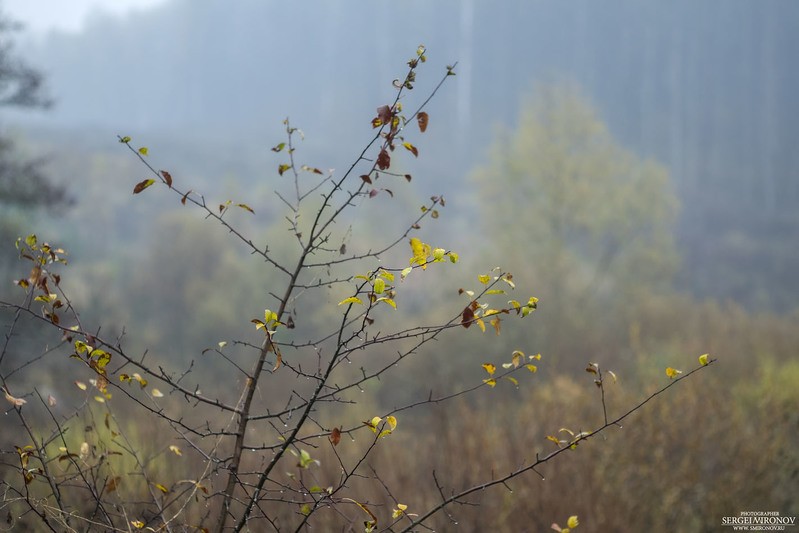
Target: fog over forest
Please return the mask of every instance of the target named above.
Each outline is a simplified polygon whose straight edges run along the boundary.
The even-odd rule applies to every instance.
[[[9,113],[4,122],[22,127],[29,139],[66,136],[88,148],[115,141],[112,135],[123,131],[170,143],[170,163],[202,153],[204,166],[217,159],[222,170],[256,181],[260,170],[250,165],[256,153],[279,135],[280,121],[288,116],[306,132],[321,165],[341,168],[348,151],[368,134],[363,127],[386,95],[407,53],[422,42],[428,47],[432,69],[458,61],[457,80],[436,103],[435,157],[422,158],[419,185],[427,190],[464,189],[464,176],[484,158],[496,125],[513,125],[525,96],[539,83],[576,84],[622,144],[667,166],[680,199],[679,242],[683,263],[679,285],[690,292],[781,311],[792,310],[799,295],[799,192],[797,140],[799,75],[790,65],[799,52],[795,29],[799,19],[799,6],[792,2],[705,1],[641,2],[630,1],[557,3],[510,0],[496,3],[462,2],[409,2],[401,6],[370,2],[322,2],[313,8],[285,2],[242,1],[234,2],[174,0],[124,19],[96,14],[81,33],[38,35],[19,45],[20,51],[46,73],[56,107],[40,113]],[[221,147],[209,156],[205,146]]]

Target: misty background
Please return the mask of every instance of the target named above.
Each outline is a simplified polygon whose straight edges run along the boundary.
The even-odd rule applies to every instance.
[[[585,507],[603,530],[708,530],[745,507],[795,512],[799,473],[797,401],[799,329],[799,90],[799,3],[788,0],[552,1],[331,1],[303,3],[262,0],[162,0],[129,10],[93,11],[84,20],[14,32],[14,53],[42,73],[54,105],[47,109],[0,108],[0,132],[13,140],[20,157],[37,160],[50,181],[64,186],[70,202],[54,207],[2,206],[0,257],[5,279],[19,278],[14,238],[33,232],[68,249],[72,261],[64,278],[86,318],[113,333],[129,332],[128,344],[184,364],[221,340],[256,337],[248,320],[262,315],[273,279],[221,230],[155,187],[136,197],[130,191],[148,173],[116,136],[149,148],[148,162],[170,172],[179,186],[201,191],[210,202],[245,202],[256,211],[233,219],[246,233],[280,253],[292,245],[277,197],[279,156],[269,149],[285,139],[285,117],[304,132],[298,162],[342,174],[372,135],[371,119],[396,94],[391,81],[402,77],[419,44],[426,45],[428,61],[420,67],[413,97],[426,95],[455,61],[455,73],[429,104],[430,128],[413,139],[419,158],[397,153],[395,165],[414,179],[390,184],[395,197],[382,194],[363,203],[360,217],[337,229],[351,251],[383,239],[387,221],[402,227],[434,193],[448,199],[439,220],[425,222],[420,234],[425,241],[458,251],[464,264],[442,283],[430,281],[399,306],[408,322],[428,320],[455,298],[453,287],[475,285],[474,275],[499,264],[513,273],[525,301],[529,291],[542,299],[532,322],[504,329],[498,342],[471,330],[398,371],[391,386],[368,392],[390,406],[483,378],[480,365],[499,343],[543,354],[540,387],[496,394],[504,398],[534,398],[497,413],[485,404],[462,407],[474,426],[529,431],[520,441],[542,440],[540,426],[516,427],[517,421],[595,413],[594,385],[580,382],[586,360],[600,360],[620,373],[628,400],[664,379],[663,368],[708,352],[721,358],[712,375],[633,421],[629,441],[599,444],[597,454],[559,467],[566,484],[546,495],[516,496],[568,517],[572,504]],[[424,473],[429,449],[464,440],[435,408],[406,447]],[[298,317],[298,327],[320,332],[337,316],[336,295],[329,293],[320,308]],[[548,179],[554,161],[584,169],[578,178]],[[453,476],[466,475],[479,457],[450,464]],[[591,490],[573,494],[567,480],[578,474]],[[496,443],[478,434],[472,450],[478,455]],[[566,397],[571,410],[533,409]],[[78,372],[67,358],[56,367]],[[617,498],[622,489],[638,498]]]
[[[311,157],[326,167],[342,168],[351,151],[369,135],[364,126],[387,96],[407,54],[422,42],[428,47],[432,70],[458,60],[457,77],[434,104],[434,156],[420,158],[418,186],[429,192],[470,193],[463,177],[484,160],[497,124],[515,125],[523,98],[539,83],[565,82],[577,84],[620,143],[667,166],[681,205],[677,234],[682,263],[677,287],[702,297],[734,300],[763,310],[792,311],[799,295],[799,193],[797,140],[799,75],[790,65],[799,52],[794,30],[799,20],[799,8],[792,2],[705,1],[572,3],[513,1],[485,4],[474,2],[411,2],[400,6],[382,2],[325,2],[312,6],[260,1],[223,2],[175,0],[132,12],[127,16],[93,13],[80,30],[27,34],[17,43],[19,53],[44,73],[56,106],[44,112],[4,112],[4,129],[13,129],[30,144],[49,143],[49,149],[30,149],[38,155],[50,157],[67,142],[73,150],[114,150],[115,134],[126,134],[154,146],[164,165],[214,167],[219,173],[236,175],[243,190],[268,177],[269,169],[262,167],[265,148],[280,135],[281,120],[287,116],[308,134]],[[56,176],[77,192],[84,186],[80,176]]]

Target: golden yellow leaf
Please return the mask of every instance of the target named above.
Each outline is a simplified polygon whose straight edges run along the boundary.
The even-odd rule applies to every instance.
[[[400,503],[397,503],[397,508],[393,509],[392,518],[395,519],[399,518],[403,513],[407,510],[408,506]]]
[[[577,515],[573,515],[568,518],[567,522],[567,526],[570,528],[576,528],[579,524],[578,517]]]
[[[345,299],[338,303],[338,305],[354,304],[355,303],[363,305],[363,303],[361,299],[357,297],[353,296]]]
[[[493,378],[489,379],[484,379],[483,382],[493,388],[494,387],[496,386],[496,380]]]
[[[496,369],[495,365],[494,365],[490,363],[483,363],[482,366],[490,376],[494,374]]]
[[[671,379],[675,378],[677,376],[682,373],[682,371],[675,369],[671,367],[669,367],[665,371],[667,376]]]
[[[707,354],[704,354],[700,355],[698,359],[700,364],[703,366],[705,366],[709,363],[708,358],[709,358],[709,354],[705,353]]]

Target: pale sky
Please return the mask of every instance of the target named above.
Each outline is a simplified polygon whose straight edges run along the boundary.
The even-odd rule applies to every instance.
[[[99,10],[114,14],[123,14],[131,10],[147,8],[162,3],[166,0],[4,0],[0,5],[4,14],[9,18],[24,24],[26,32],[43,33],[53,29],[68,31],[76,31],[80,29],[87,15],[92,11]]]

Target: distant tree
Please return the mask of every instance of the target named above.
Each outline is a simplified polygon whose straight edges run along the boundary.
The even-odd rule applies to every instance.
[[[26,160],[15,153],[14,143],[7,136],[0,134],[0,204],[24,206],[49,205],[66,201],[63,188],[52,184],[43,173],[40,160]],[[18,24],[8,19],[0,11],[0,107],[48,108],[52,103],[45,90],[43,76],[14,53],[11,34],[20,28]]]
[[[589,310],[600,308],[607,315],[608,306],[622,303],[627,306],[644,291],[669,288],[679,262],[673,236],[673,228],[678,204],[666,168],[656,162],[643,160],[619,144],[584,97],[571,85],[540,86],[525,103],[515,131],[502,131],[492,146],[488,163],[476,170],[472,177],[478,188],[482,215],[481,227],[493,237],[490,241],[496,255],[528,267],[516,274],[520,282],[537,286],[538,295],[548,303],[540,334],[555,339],[570,338],[561,333],[578,329],[585,316],[595,326],[600,317]]]

